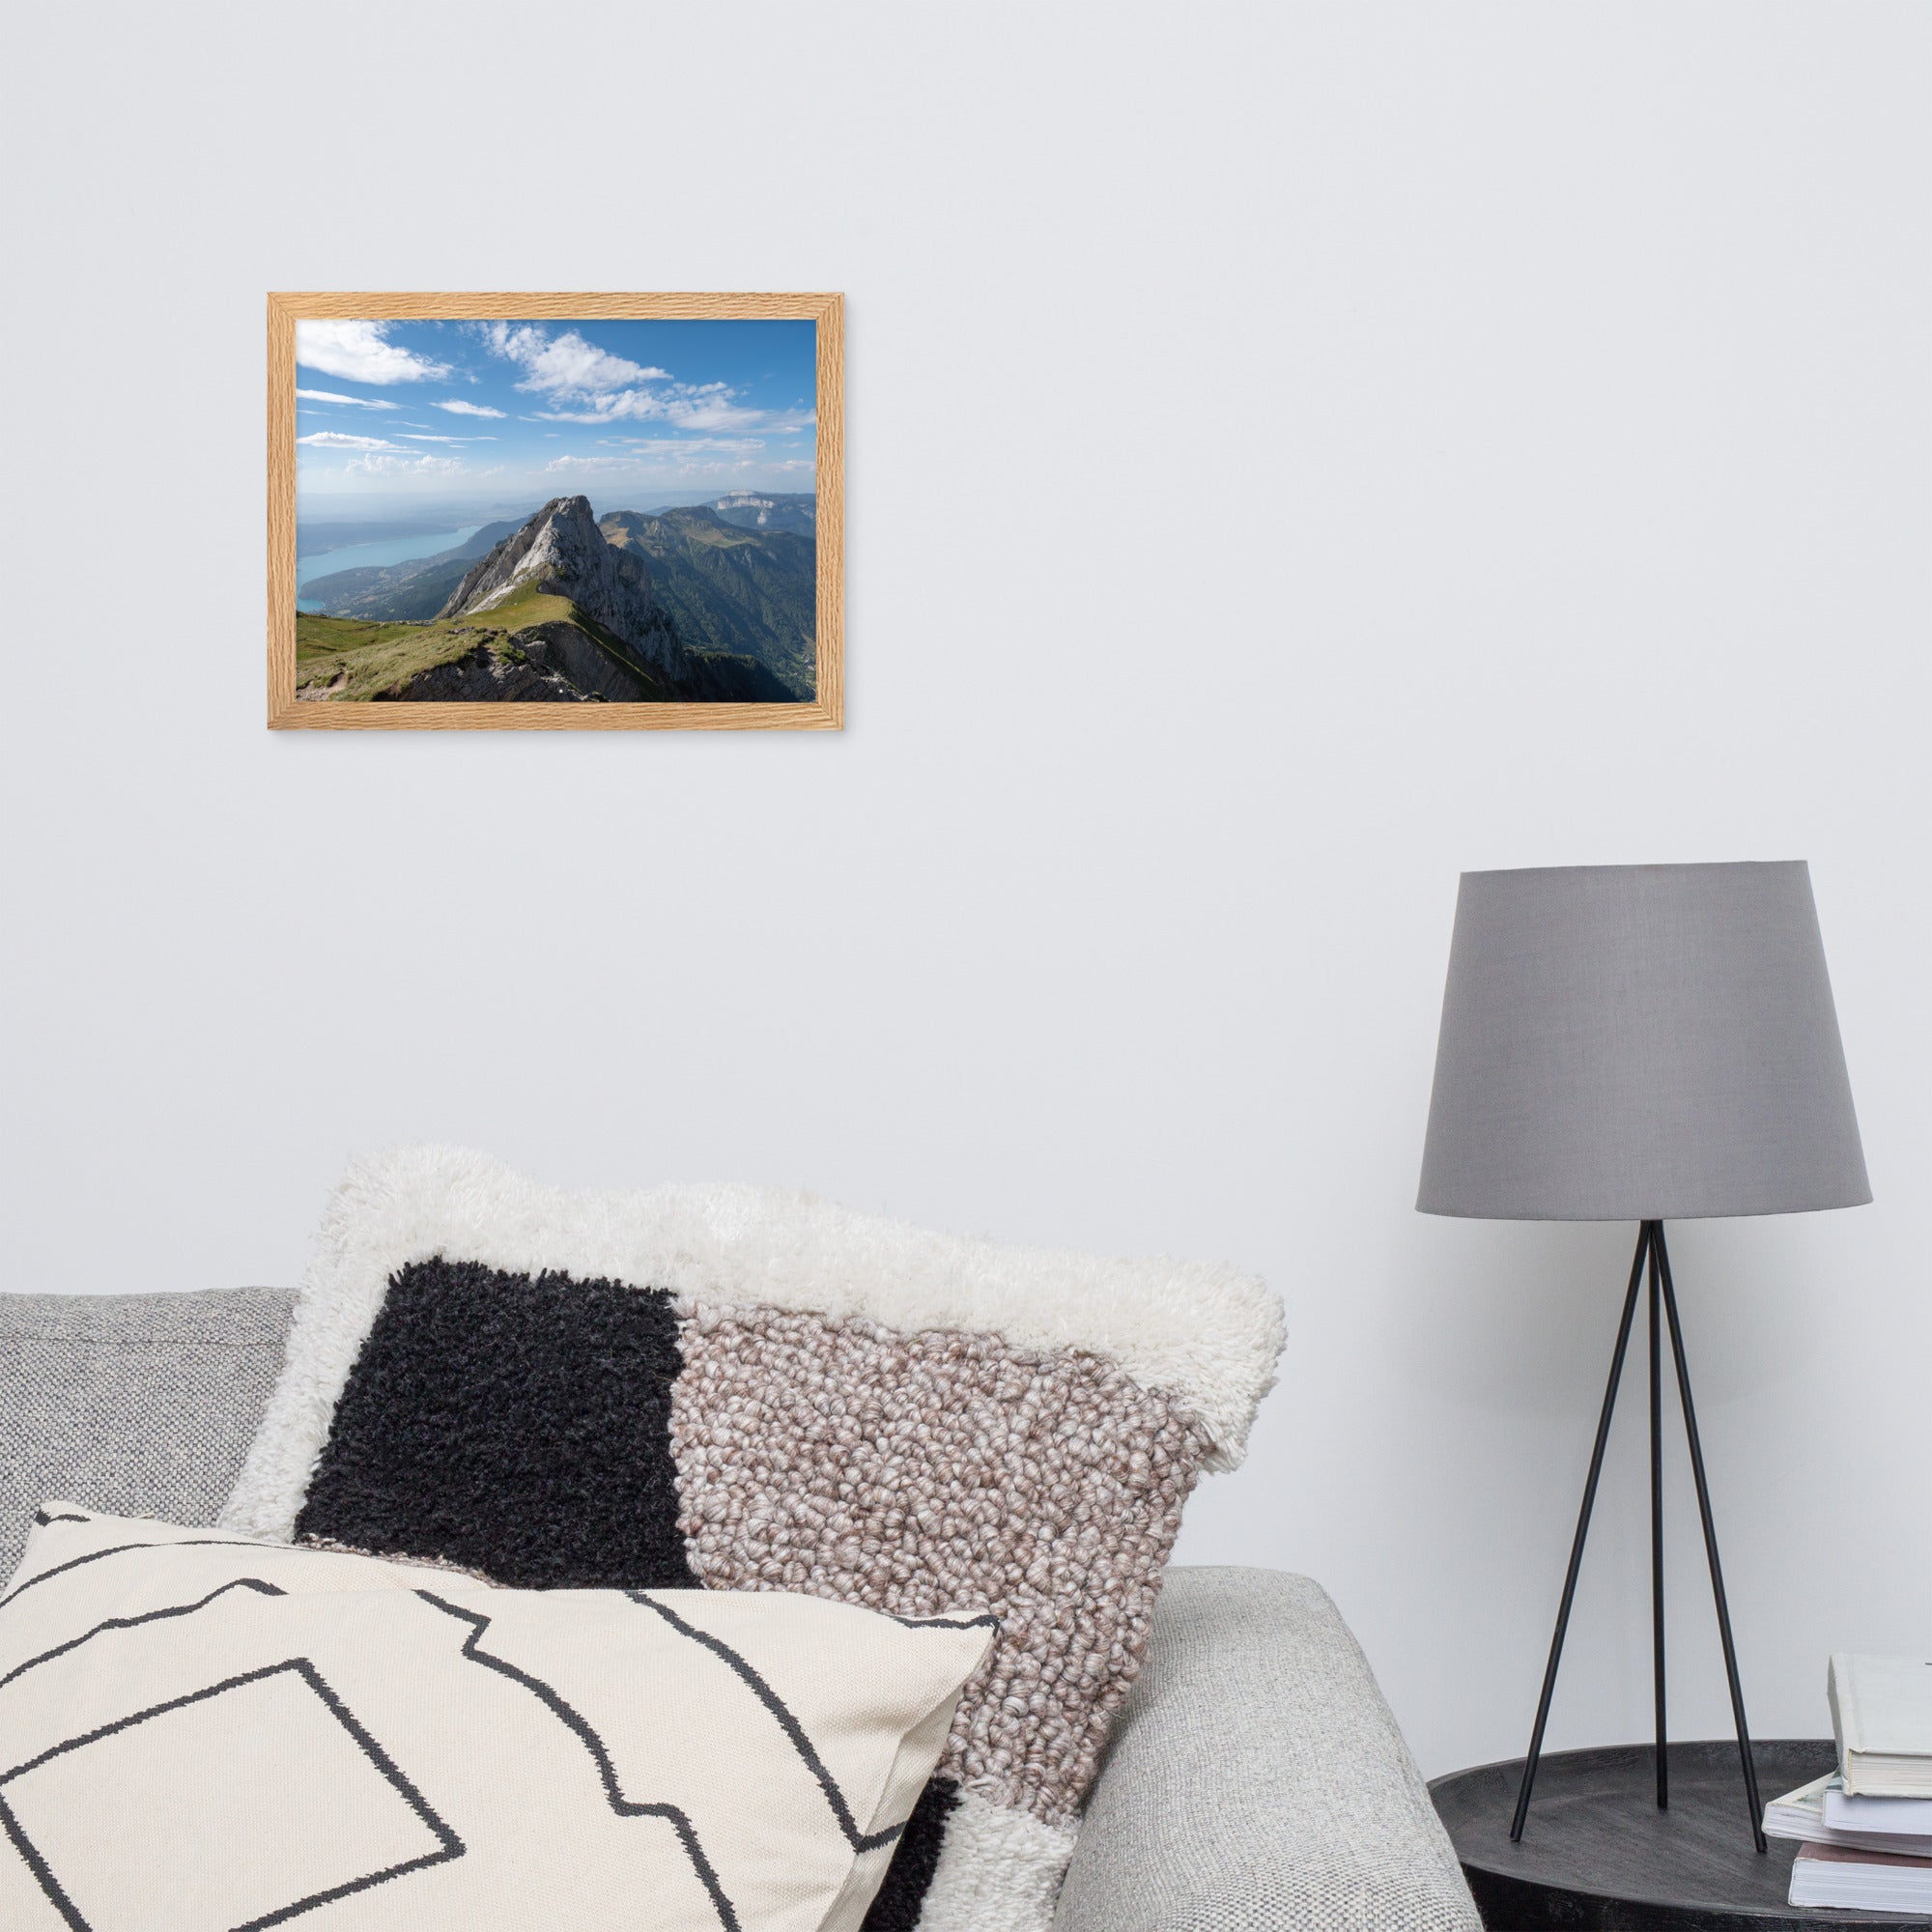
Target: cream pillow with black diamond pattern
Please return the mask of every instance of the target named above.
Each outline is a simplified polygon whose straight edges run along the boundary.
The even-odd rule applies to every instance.
[[[0,1606],[0,1917],[8,1932],[257,1932],[296,1920],[320,1932],[848,1932],[859,1926],[994,1632],[987,1616],[907,1621],[798,1595],[691,1590],[510,1590],[456,1573],[345,1553],[293,1548],[48,1503]]]

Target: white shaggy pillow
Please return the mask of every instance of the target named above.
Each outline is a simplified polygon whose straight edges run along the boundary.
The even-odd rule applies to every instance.
[[[324,1932],[516,1932],[543,1925],[600,1932],[847,1932],[860,1924],[992,1633],[988,1617],[911,1622],[799,1595],[704,1591],[505,1590],[446,1571],[106,1516],[48,1503],[0,1606],[0,1920],[12,1932],[257,1932],[297,1918]]]

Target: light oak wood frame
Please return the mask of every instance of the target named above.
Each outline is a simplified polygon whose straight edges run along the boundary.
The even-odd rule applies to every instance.
[[[833,294],[401,293],[280,293],[268,296],[268,722],[270,728],[372,729],[839,729],[843,724],[842,468],[842,295]],[[300,319],[351,319],[725,320],[769,319],[812,320],[816,325],[816,696],[810,703],[299,702],[296,697],[297,495],[295,324]]]

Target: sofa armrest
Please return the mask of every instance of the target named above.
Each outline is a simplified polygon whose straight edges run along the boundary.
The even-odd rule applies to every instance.
[[[1055,1919],[1056,1932],[1480,1932],[1481,1922],[1443,1827],[1360,1649],[1323,1590],[1308,1578],[1250,1568],[1172,1568],[1153,1617],[1147,1667],[1122,1712],[1076,1844]]]

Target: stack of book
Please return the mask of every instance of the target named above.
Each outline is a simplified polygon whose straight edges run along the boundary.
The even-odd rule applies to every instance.
[[[1905,1913],[1932,1910],[1932,1660],[1833,1655],[1827,1685],[1838,1755],[1837,1770],[1766,1806],[1765,1833],[1802,1841],[1793,1865],[1789,1901],[1795,1906]]]

